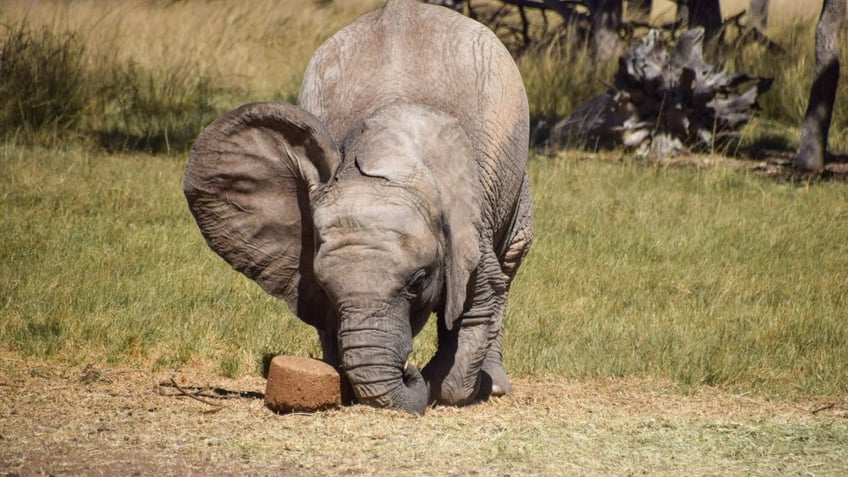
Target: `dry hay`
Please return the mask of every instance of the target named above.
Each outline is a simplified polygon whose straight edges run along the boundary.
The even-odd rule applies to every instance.
[[[357,406],[309,414],[276,415],[263,406],[264,379],[254,376],[233,380],[209,375],[92,368],[56,369],[9,358],[0,373],[0,472],[24,475],[43,474],[106,475],[150,474],[399,475],[501,475],[659,472],[676,474],[793,473],[812,468],[825,473],[848,472],[848,402],[843,400],[771,401],[703,387],[684,388],[668,382],[655,380],[571,380],[557,377],[516,379],[514,395],[462,408],[435,407],[421,417]]]

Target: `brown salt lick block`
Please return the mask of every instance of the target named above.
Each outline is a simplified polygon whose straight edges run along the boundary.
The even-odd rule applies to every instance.
[[[346,379],[332,366],[322,361],[310,358],[294,356],[277,356],[271,361],[266,385],[265,404],[272,411],[284,413],[295,412],[310,412],[339,406],[343,404],[349,404],[352,400],[352,393]]]

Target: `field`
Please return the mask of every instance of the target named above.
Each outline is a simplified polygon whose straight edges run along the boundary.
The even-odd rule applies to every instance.
[[[207,249],[184,205],[179,186],[183,158],[15,148],[2,151],[2,307],[0,367],[0,469],[20,474],[207,473],[211,471],[292,475],[473,473],[531,474],[636,473],[843,473],[848,450],[846,293],[846,189],[843,183],[820,183],[801,187],[718,166],[667,168],[589,156],[531,159],[538,226],[538,240],[514,287],[507,332],[507,367],[516,380],[516,395],[461,409],[435,408],[419,419],[357,407],[310,416],[274,416],[261,405],[263,359],[275,353],[317,355],[314,333]],[[433,350],[433,329],[420,334],[413,359],[422,363]],[[220,409],[183,397],[169,384],[172,376],[184,387],[226,407]]]
[[[129,369],[57,371],[38,367],[35,373],[2,374],[0,393],[1,470],[17,475],[278,475],[286,476],[355,475],[773,475],[845,475],[848,458],[848,407],[826,400],[774,401],[703,387],[686,391],[667,381],[626,379],[572,380],[556,377],[519,378],[515,383],[514,396],[465,408],[431,408],[423,418],[359,406],[308,415],[273,415],[261,404],[262,378],[248,377],[232,380],[187,371],[173,376],[184,391],[201,393],[214,407],[180,395],[170,383],[171,374]]]
[[[9,2],[0,8],[0,24],[18,26],[25,15],[33,31],[72,32],[79,50],[80,83],[62,97],[79,100],[79,107],[47,126],[33,115],[11,128],[9,102],[0,107],[0,309],[0,472],[19,475],[170,474],[382,475],[561,474],[791,474],[838,475],[848,472],[848,292],[848,189],[834,169],[823,178],[789,182],[769,171],[793,149],[808,85],[810,25],[791,23],[774,35],[799,52],[738,151],[689,157],[663,164],[635,160],[623,152],[532,155],[529,160],[538,237],[512,291],[505,341],[507,370],[515,379],[515,395],[463,408],[433,408],[421,419],[357,406],[311,415],[276,416],[262,407],[263,370],[273,354],[319,355],[315,332],[291,315],[284,305],[235,272],[207,248],[188,211],[180,188],[187,147],[201,126],[221,110],[257,99],[293,100],[304,64],[321,40],[376,2],[336,2],[323,8],[310,1],[298,17],[258,0],[222,12],[214,2],[127,2],[120,8],[96,2],[50,3]],[[536,113],[566,108],[593,90],[568,86],[587,82],[592,73],[579,71],[557,83],[564,91],[538,91],[564,59],[553,56],[519,59]],[[432,322],[416,340],[412,360],[422,365],[435,350]],[[845,150],[848,104],[836,114],[831,144],[837,152]],[[768,143],[774,156],[751,158],[746,152]],[[172,381],[199,394],[214,406],[186,397]],[[750,51],[733,60],[747,68],[757,67]]]

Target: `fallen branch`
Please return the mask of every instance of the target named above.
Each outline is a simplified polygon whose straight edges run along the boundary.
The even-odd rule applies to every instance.
[[[180,393],[174,396],[182,395],[198,401],[207,405],[211,406],[219,408],[210,412],[216,412],[222,409],[227,406],[206,400],[194,394],[188,392],[178,385],[173,377],[171,377],[170,380],[171,385]]]
[[[815,409],[810,412],[814,415],[820,412],[834,408],[836,403],[830,403]]]
[[[757,105],[757,97],[771,87],[771,79],[759,78],[744,72],[731,73],[705,61],[703,54],[704,29],[696,28],[681,35],[672,47],[658,30],[651,30],[645,37],[640,39],[620,58],[615,80],[607,92],[581,105],[570,115],[555,124],[545,145],[554,148],[570,145],[580,145],[594,149],[626,147],[643,156],[666,157],[690,152],[694,149],[711,151],[724,140],[737,136],[736,132],[750,120]],[[741,93],[736,90],[741,84],[756,83]]]

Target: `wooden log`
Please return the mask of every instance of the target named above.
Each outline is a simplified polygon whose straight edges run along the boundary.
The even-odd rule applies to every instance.
[[[692,151],[713,149],[720,137],[731,136],[750,120],[757,105],[757,97],[770,88],[771,80],[759,78],[744,72],[732,73],[723,71],[703,58],[704,30],[698,27],[681,35],[672,47],[659,30],[652,30],[643,38],[639,39],[619,60],[619,67],[612,87],[605,93],[587,102],[552,127],[548,147],[580,144],[591,149],[625,147],[634,150],[637,154],[663,157]],[[752,82],[757,83],[740,93],[738,88]]]

